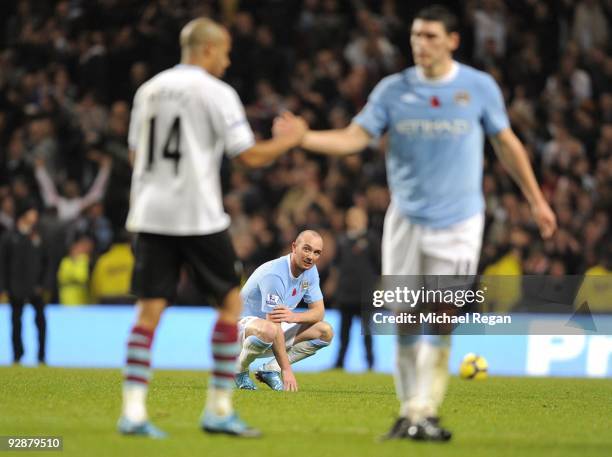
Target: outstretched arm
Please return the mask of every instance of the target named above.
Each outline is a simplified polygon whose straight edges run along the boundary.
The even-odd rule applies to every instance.
[[[81,200],[81,208],[85,208],[90,205],[102,199],[105,192],[107,183],[110,176],[112,165],[112,159],[106,155],[99,159],[100,168],[94,182],[86,195]]]
[[[388,103],[392,96],[388,91],[390,79],[385,78],[375,86],[368,98],[368,102],[347,128],[322,131],[308,131],[302,142],[302,147],[311,151],[329,155],[341,156],[359,152],[367,146],[373,137],[379,137],[389,128],[390,122]]]
[[[361,151],[369,144],[371,137],[367,131],[357,123],[351,123],[348,127],[341,129],[318,131],[308,130],[303,138],[301,146],[306,149],[326,155],[346,155],[356,153]]]
[[[274,138],[267,140],[259,141],[239,155],[238,158],[243,164],[253,168],[265,166],[290,149],[299,145],[307,129],[306,123],[300,118],[289,112],[285,112],[280,118],[285,122],[285,129],[281,132],[274,132]]]
[[[540,230],[541,236],[546,239],[553,235],[557,227],[556,218],[552,210],[546,201],[535,178],[527,153],[521,142],[510,128],[506,128],[490,138],[493,146],[497,155],[504,166],[508,171],[521,190],[531,207],[533,216]]]
[[[287,111],[280,116],[286,122],[287,128],[281,135],[275,133],[272,139],[255,142],[253,133],[250,127],[242,104],[235,90],[228,88],[222,90],[213,98],[208,98],[206,102],[210,110],[212,122],[218,135],[223,139],[226,152],[230,158],[236,158],[245,165],[253,168],[265,166],[290,149],[299,145],[307,128],[306,122]]]
[[[46,206],[49,207],[54,207],[58,205],[59,197],[55,185],[46,168],[43,158],[37,158],[35,162],[35,176],[41,191],[41,195]]]

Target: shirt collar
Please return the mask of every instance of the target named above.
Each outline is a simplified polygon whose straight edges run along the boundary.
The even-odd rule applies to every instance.
[[[181,69],[186,69],[191,70],[200,71],[207,74],[206,70],[199,66],[190,64],[180,63],[176,64],[174,68]]]
[[[451,68],[448,73],[438,78],[428,78],[424,73],[422,68],[417,66],[416,69],[416,76],[419,81],[429,84],[436,85],[445,84],[451,81],[456,77],[459,70],[459,63],[453,60],[451,64]]]
[[[287,257],[287,263],[289,271],[289,275],[291,279],[295,280],[299,278],[300,274],[296,277],[293,276],[291,268],[291,254],[288,254]]]

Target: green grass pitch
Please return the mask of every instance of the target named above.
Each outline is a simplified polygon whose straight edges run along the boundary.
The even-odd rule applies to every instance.
[[[612,455],[612,380],[508,378],[492,378],[480,382],[452,379],[447,400],[442,412],[445,423],[454,433],[454,439],[447,444],[398,441],[379,443],[376,438],[390,427],[397,409],[391,376],[379,374],[351,374],[335,371],[314,374],[298,373],[300,392],[292,394],[273,392],[263,385],[255,392],[236,392],[236,407],[246,420],[263,430],[265,436],[258,440],[243,440],[221,436],[208,436],[198,430],[197,421],[203,405],[206,373],[190,371],[159,371],[155,373],[149,397],[149,412],[156,424],[170,434],[170,439],[159,441],[119,436],[114,429],[120,406],[121,374],[118,370],[1,367],[0,372],[0,435],[59,435],[64,437],[64,450],[60,455],[81,456],[216,456],[266,457],[377,456],[497,456],[573,456],[588,457]],[[42,455],[36,452],[3,453],[3,455]]]

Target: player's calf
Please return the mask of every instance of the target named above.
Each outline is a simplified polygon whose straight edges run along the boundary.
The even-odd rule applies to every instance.
[[[150,423],[147,416],[146,401],[149,383],[152,377],[151,360],[151,348],[154,336],[154,331],[162,311],[163,307],[158,309],[154,306],[148,307],[141,304],[137,321],[137,325],[132,328],[127,343],[127,357],[124,369],[123,398],[122,414],[118,423],[118,430],[121,434],[145,436],[153,438],[162,438],[166,435]],[[142,319],[148,313],[144,310],[148,311],[149,319]],[[149,327],[144,327],[149,323]]]

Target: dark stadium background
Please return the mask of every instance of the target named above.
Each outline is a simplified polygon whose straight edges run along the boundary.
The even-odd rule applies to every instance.
[[[172,437],[162,442],[120,438],[115,429],[120,409],[120,371],[125,359],[125,342],[135,314],[132,306],[106,306],[131,301],[127,288],[131,263],[128,235],[123,229],[128,203],[130,177],[126,141],[132,97],[143,81],[179,61],[178,32],[187,21],[199,15],[211,16],[229,26],[235,43],[226,80],[240,93],[253,129],[259,137],[269,137],[272,120],[284,108],[304,116],[313,128],[345,127],[380,78],[410,65],[409,25],[414,12],[432,1],[407,0],[0,0],[0,237],[13,227],[15,212],[32,200],[44,211],[40,229],[52,255],[45,285],[50,303],[57,303],[63,286],[78,286],[84,306],[47,305],[48,339],[47,366],[37,366],[34,313],[29,305],[24,313],[25,366],[11,366],[11,311],[0,283],[0,435],[62,435],[66,456],[217,455],[287,456],[400,456],[610,456],[612,447],[610,400],[612,393],[612,336],[573,327],[561,335],[454,335],[449,369],[455,374],[465,353],[477,352],[488,360],[490,377],[485,382],[461,380],[454,376],[441,415],[455,434],[451,444],[440,446],[399,440],[379,442],[398,412],[392,377],[395,336],[374,337],[375,372],[366,372],[358,326],[354,326],[344,371],[332,370],[340,340],[297,365],[300,393],[289,395],[265,389],[234,392],[240,415],[266,433],[262,440],[250,442],[205,436],[197,428],[211,362],[209,341],[214,315],[212,308],[173,307],[166,312],[156,339],[150,417]],[[536,275],[565,283],[564,275],[588,273],[609,286],[612,270],[610,218],[612,213],[612,0],[440,0],[460,17],[462,42],[456,59],[490,72],[501,85],[513,127],[528,149],[539,183],[558,216],[559,230],[552,239],[543,243],[531,218],[528,206],[487,145],[483,185],[487,202],[485,235],[479,272],[494,275]],[[285,252],[298,231],[307,226],[322,232],[326,248],[319,264],[327,307],[336,307],[335,258],[345,231],[344,215],[352,205],[368,212],[371,238],[379,240],[389,196],[385,181],[384,143],[343,159],[324,159],[296,149],[265,170],[251,171],[224,163],[225,206],[232,217],[232,236],[246,276],[261,263]],[[102,205],[94,205],[75,220],[59,221],[55,209],[44,208],[34,169],[42,158],[58,189],[74,181],[84,191],[90,187],[105,157],[112,157],[112,171]],[[600,298],[595,321],[612,325],[610,290],[596,286],[592,292]],[[204,304],[208,300],[184,280],[178,298],[182,304]],[[325,316],[338,332],[340,316],[334,309]],[[56,279],[61,261],[67,266],[61,284]],[[75,271],[84,267],[87,274],[77,283]]]
[[[52,209],[44,210],[42,233],[51,241],[56,269],[73,241],[85,233],[95,242],[89,258],[91,271],[111,242],[126,242],[123,226],[128,204],[130,178],[126,142],[131,100],[138,86],[155,73],[179,62],[177,35],[182,25],[195,16],[208,14],[229,26],[233,36],[232,65],[224,78],[237,89],[246,106],[250,123],[258,136],[268,137],[273,117],[285,108],[303,115],[313,128],[344,127],[362,106],[377,80],[410,64],[409,26],[412,13],[430,1],[346,1],[336,0],[188,1],[172,0],[24,1],[0,1],[0,232],[12,227],[15,206],[31,195],[43,206],[33,170],[35,158],[43,157],[59,190],[69,177],[87,190],[96,175],[100,154],[113,156],[112,174],[103,202],[103,216],[92,217],[90,210],[75,221],[58,222]],[[480,270],[502,274],[578,274],[598,266],[610,269],[610,219],[612,200],[612,57],[610,53],[611,1],[483,0],[444,3],[460,15],[462,40],[457,59],[491,73],[502,87],[513,127],[528,148],[539,181],[559,218],[559,232],[549,241],[541,242],[524,199],[488,148],[483,184],[487,203],[487,221]],[[322,231],[326,249],[319,266],[329,307],[334,305],[334,281],[326,281],[333,267],[336,240],[344,229],[343,214],[352,205],[368,210],[371,231],[379,235],[389,197],[385,182],[383,147],[374,145],[360,154],[342,159],[323,159],[296,149],[262,172],[224,166],[225,205],[233,220],[232,235],[247,275],[260,263],[284,253],[297,232],[306,226]],[[194,288],[185,283],[179,301],[193,303],[206,301]],[[56,275],[49,275],[52,302],[58,299]]]

